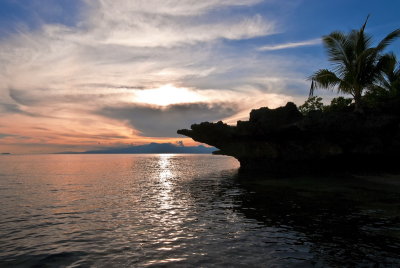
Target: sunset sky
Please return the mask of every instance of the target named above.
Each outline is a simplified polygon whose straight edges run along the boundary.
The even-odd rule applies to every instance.
[[[400,1],[396,0],[338,0],[332,1],[314,0],[118,0],[0,0],[0,152],[23,153],[38,153],[93,150],[99,148],[156,142],[172,142],[183,141],[187,145],[194,145],[192,141],[176,134],[177,129],[190,127],[193,123],[222,120],[231,123],[247,118],[251,109],[263,106],[276,107],[291,101],[300,104],[305,101],[309,88],[307,77],[319,68],[329,67],[321,42],[320,37],[334,30],[347,31],[361,26],[367,15],[372,14],[366,30],[378,39],[400,26]],[[335,93],[319,90],[317,94],[329,100]],[[389,49],[399,53],[400,42],[396,41]]]

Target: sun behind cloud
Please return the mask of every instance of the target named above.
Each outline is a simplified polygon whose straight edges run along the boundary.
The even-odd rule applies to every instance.
[[[149,104],[161,106],[167,106],[173,104],[202,102],[207,100],[207,98],[201,95],[195,91],[182,87],[176,87],[172,84],[168,84],[158,88],[143,90],[137,90],[134,94],[134,102]]]

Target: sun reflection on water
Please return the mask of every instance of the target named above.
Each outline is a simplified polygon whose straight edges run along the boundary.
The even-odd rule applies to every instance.
[[[159,265],[173,262],[177,262],[186,260],[186,255],[175,258],[169,252],[186,247],[184,242],[189,234],[188,230],[185,230],[184,223],[187,219],[189,208],[189,204],[185,202],[186,198],[182,198],[183,193],[179,189],[176,184],[176,178],[179,177],[180,169],[176,162],[177,161],[174,154],[160,154],[158,161],[158,170],[157,179],[159,187],[157,197],[159,206],[155,214],[161,216],[159,219],[159,230],[162,234],[154,243],[158,245],[157,249],[162,257],[156,260],[151,260],[148,264],[154,265]]]
[[[170,212],[174,210],[173,182],[173,179],[175,175],[173,171],[173,166],[172,161],[173,154],[159,154],[158,166],[159,172],[158,171],[159,190],[158,197],[160,206],[160,210],[167,211],[165,212]]]
[[[171,169],[171,165],[170,158],[174,155],[172,154],[160,154],[159,157],[158,166],[159,164],[159,174],[160,182],[162,182],[164,186],[168,186],[168,187],[172,186],[169,184],[171,184],[169,180],[170,179],[173,177],[173,173]]]

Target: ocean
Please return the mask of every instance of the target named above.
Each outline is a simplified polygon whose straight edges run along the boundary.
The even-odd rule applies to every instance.
[[[341,195],[342,191],[324,191],[332,188],[332,183],[311,187],[292,188],[282,184],[282,179],[275,179],[266,184],[247,183],[238,172],[239,164],[235,159],[224,156],[202,155],[4,155],[0,157],[0,267],[229,267],[395,267],[400,264],[399,216],[399,192],[375,187],[384,197],[389,199],[387,207],[379,206],[380,199],[375,202],[378,206],[363,206],[363,200],[371,195],[370,188],[354,190],[352,185]],[[345,193],[351,193],[352,198],[345,197]]]

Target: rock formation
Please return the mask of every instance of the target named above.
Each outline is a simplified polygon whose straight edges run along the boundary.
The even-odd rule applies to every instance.
[[[305,116],[300,113],[294,103],[289,102],[285,106],[274,109],[262,108],[251,111],[249,121],[238,121],[236,126],[230,126],[220,121],[216,123],[205,122],[192,125],[190,129],[178,130],[178,133],[189,137],[196,141],[208,144],[219,149],[215,154],[221,154],[235,157],[241,163],[241,171],[259,171],[277,174],[329,173],[339,171],[357,171],[384,170],[398,163],[400,148],[400,132],[399,125],[400,121],[399,102],[389,104],[361,114],[354,113],[349,109],[321,111],[314,111]]]

